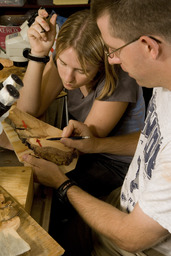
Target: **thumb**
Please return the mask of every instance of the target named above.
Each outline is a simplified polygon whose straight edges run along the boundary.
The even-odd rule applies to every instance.
[[[32,165],[36,165],[35,157],[34,157],[29,154],[24,154],[22,157],[22,159],[23,161]]]
[[[54,25],[56,25],[57,14],[53,14],[51,18],[50,19],[50,23]]]

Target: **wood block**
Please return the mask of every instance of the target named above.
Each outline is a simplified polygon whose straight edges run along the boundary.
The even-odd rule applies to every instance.
[[[1,186],[6,190],[23,206],[28,213],[30,213],[31,208],[33,199],[33,180],[32,169],[29,167],[19,166],[17,167],[0,167],[0,186]]]

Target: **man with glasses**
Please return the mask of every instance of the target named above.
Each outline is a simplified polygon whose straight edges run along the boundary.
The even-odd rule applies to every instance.
[[[111,49],[111,51],[109,51],[109,46],[108,48],[105,44],[104,47],[105,54],[108,55],[106,56],[112,59],[116,54],[117,57],[117,53],[122,49],[128,45],[140,39],[140,37],[139,37],[135,39],[134,39],[127,43],[116,49]],[[159,43],[161,43],[161,41],[157,39],[152,36],[147,36]]]
[[[141,256],[145,255],[152,256],[171,255],[171,150],[171,77],[170,73],[171,67],[171,21],[170,17],[171,9],[171,1],[165,0],[91,0],[91,7],[92,13],[101,32],[105,47],[104,47],[110,64],[120,64],[122,68],[142,86],[146,86],[153,89],[153,95],[149,105],[147,116],[144,127],[141,133],[135,154],[121,190],[112,192],[107,199],[107,203],[99,200],[86,193],[71,181],[68,181],[66,176],[60,171],[58,167],[52,164],[47,164],[42,160],[34,159],[30,156],[25,159],[27,162],[31,162],[35,164],[35,172],[41,181],[58,189],[60,194],[65,197],[76,210],[85,222],[94,230],[92,238],[93,244],[92,251],[90,244],[74,256],[92,255],[93,256],[110,256],[117,255],[130,256],[134,255]],[[93,137],[89,139],[78,141],[74,141],[70,139],[62,139],[61,141],[66,145],[80,149],[89,148],[95,148],[101,152],[106,152],[111,145],[108,138],[98,139]],[[71,121],[69,125],[64,131],[63,136],[78,135],[91,135],[88,128],[84,125],[75,121]],[[125,137],[123,142],[120,137],[117,145],[117,137],[113,146],[119,154],[133,152],[133,147],[129,142],[132,135]],[[87,243],[90,241],[84,232],[82,236]],[[81,236],[76,238],[81,248]],[[44,175],[48,165],[48,174]],[[75,255],[72,252],[65,255]],[[101,145],[98,140],[102,141]],[[72,243],[71,248],[75,245]]]

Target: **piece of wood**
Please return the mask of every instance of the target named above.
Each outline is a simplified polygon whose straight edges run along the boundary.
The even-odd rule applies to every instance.
[[[1,186],[11,194],[25,209],[28,213],[30,213],[33,199],[33,180],[32,169],[29,167],[23,167],[19,166],[17,167],[0,167],[0,186]]]
[[[8,150],[10,149],[0,147],[0,167],[12,167],[17,166],[15,167],[22,166],[23,166],[23,163],[20,163],[18,159],[14,150]],[[9,141],[5,133],[4,131],[4,133],[8,141],[9,145],[11,145],[11,149],[12,147],[12,146]]]
[[[41,138],[52,137],[61,136],[62,132],[63,131],[46,123],[26,113],[21,111],[17,108],[14,106],[10,109],[9,116],[6,120],[2,122],[4,130],[13,147],[20,162],[22,162],[22,156],[27,153],[28,154],[33,154],[33,151],[26,146],[26,145],[22,143],[17,133],[14,129],[11,124],[7,123],[9,119],[10,120],[14,120],[15,118],[15,125],[19,128],[23,128],[24,126],[28,127],[27,129],[23,131],[18,129],[21,137],[27,136],[31,138]],[[68,165],[60,165],[60,167],[64,172],[65,173],[70,171],[74,169],[76,165],[78,159],[78,155],[77,157],[72,159],[72,162]],[[61,142],[60,144],[60,149],[61,147],[65,151],[66,147]]]
[[[53,4],[56,5],[70,5],[73,4],[71,5],[78,4],[88,4],[88,0],[53,0]]]
[[[13,61],[9,60],[10,59],[0,58],[0,62],[3,66],[4,67],[8,67],[6,68],[11,67],[13,66]]]
[[[53,162],[58,165],[63,165],[67,166],[71,163],[73,159],[77,157],[77,152],[74,150],[64,146],[60,141],[52,141],[48,140],[45,138],[38,138],[40,139],[34,138],[29,138],[25,140],[27,141],[26,142],[30,148],[34,151],[35,155],[36,155],[49,161]]]
[[[23,208],[20,204],[16,202],[14,198],[5,190],[1,187],[0,188],[0,194],[4,195],[6,199],[11,200],[15,205],[16,210],[17,208],[19,219],[20,217],[20,226],[17,231],[17,232],[21,237],[23,239],[30,245],[31,249],[30,251],[23,254],[23,256],[59,256],[63,255],[64,251],[64,250],[47,232],[29,215]]]
[[[18,67],[13,66],[9,67],[4,67],[0,72],[0,82],[2,82],[8,78],[8,76],[12,75],[10,74],[14,74],[16,75],[21,79],[23,79],[26,68],[24,67]]]

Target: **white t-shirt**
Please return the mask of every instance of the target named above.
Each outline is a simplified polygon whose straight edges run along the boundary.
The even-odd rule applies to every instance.
[[[155,88],[153,91],[153,95],[149,105],[146,121],[140,137],[136,152],[124,182],[121,193],[121,206],[123,211],[127,212],[131,212],[137,202],[144,213],[152,218],[171,233],[171,91],[163,88]],[[171,234],[168,239],[157,245],[155,249],[167,255],[171,255]]]

